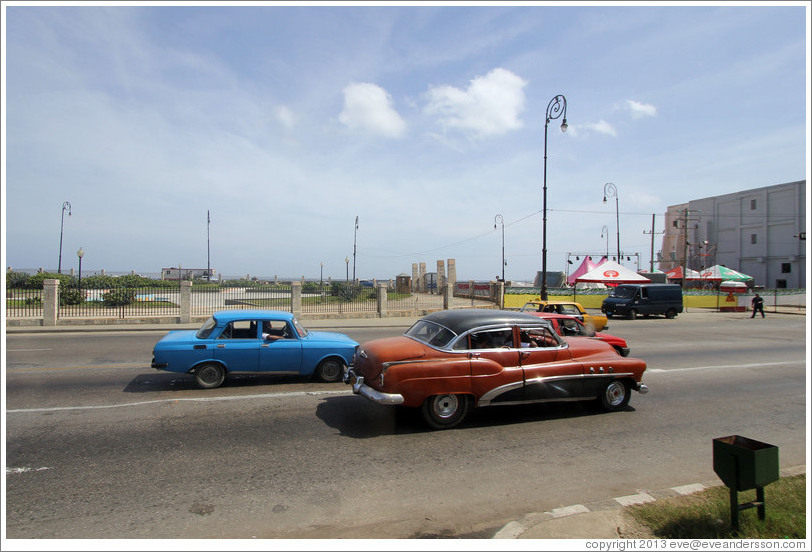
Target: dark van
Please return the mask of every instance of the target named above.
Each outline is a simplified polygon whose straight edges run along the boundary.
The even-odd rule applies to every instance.
[[[681,285],[671,284],[623,284],[616,287],[602,303],[601,310],[609,319],[615,316],[624,316],[630,319],[634,319],[639,315],[663,315],[667,318],[672,319],[679,313],[683,312],[683,299]]]

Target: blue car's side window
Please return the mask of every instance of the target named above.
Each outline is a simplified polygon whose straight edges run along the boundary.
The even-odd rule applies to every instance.
[[[228,324],[217,338],[218,340],[223,339],[257,339],[257,325],[256,321],[250,320],[238,320]]]

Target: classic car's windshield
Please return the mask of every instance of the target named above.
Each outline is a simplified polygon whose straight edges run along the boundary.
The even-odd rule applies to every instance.
[[[457,336],[451,330],[433,322],[421,320],[413,325],[404,335],[438,348],[444,348]]]
[[[195,335],[199,339],[207,339],[210,335],[212,331],[215,327],[217,322],[214,317],[210,317],[200,328]]]
[[[631,298],[635,295],[636,288],[632,287],[622,286],[617,286],[610,294],[611,297],[624,298]]]

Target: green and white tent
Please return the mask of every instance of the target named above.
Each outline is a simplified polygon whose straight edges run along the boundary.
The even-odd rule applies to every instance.
[[[707,269],[700,271],[698,279],[704,280],[727,281],[745,282],[753,279],[753,277],[743,274],[735,270],[719,265],[715,265]]]

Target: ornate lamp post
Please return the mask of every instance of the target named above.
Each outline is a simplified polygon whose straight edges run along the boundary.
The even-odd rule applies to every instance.
[[[563,121],[560,127],[562,132],[565,132],[567,128],[566,111],[566,98],[562,95],[556,95],[549,103],[547,107],[546,114],[544,141],[543,180],[543,233],[542,256],[542,274],[541,291],[540,295],[542,300],[547,300],[547,259],[546,236],[547,210],[547,132],[548,126],[551,120],[563,116]]]
[[[616,210],[617,232],[617,258],[619,264],[621,260],[620,240],[619,225],[619,205],[618,200],[617,189],[615,185],[611,183],[607,183],[604,187],[604,192],[603,203],[607,203],[607,197],[615,197],[616,201]]]
[[[58,263],[58,273],[61,274],[62,247],[63,235],[64,218],[65,210],[68,209],[68,215],[71,216],[71,205],[69,201],[64,201],[62,207],[62,214],[60,232],[59,262]]]
[[[506,264],[504,250],[505,252],[504,227],[504,220],[502,214],[496,214],[495,220],[494,229],[497,229],[497,224],[501,224],[502,236],[502,274],[501,278],[504,283],[505,280],[505,268]]]
[[[357,235],[357,231],[359,227],[359,218],[360,217],[356,216],[355,221],[354,241],[353,250],[353,282],[357,281],[356,280],[356,253]]]
[[[78,260],[78,286],[81,290],[81,269],[82,259],[84,255],[84,251],[81,247],[80,248],[77,252]]]

